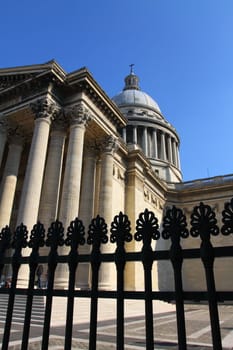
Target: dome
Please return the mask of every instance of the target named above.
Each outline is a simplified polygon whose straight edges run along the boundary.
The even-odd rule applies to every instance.
[[[115,102],[118,107],[129,106],[129,105],[147,107],[145,108],[153,109],[161,113],[160,109],[157,103],[146,93],[140,90],[132,89],[128,90],[125,90],[118,94],[111,99]]]
[[[144,107],[150,109],[152,109],[160,113],[161,113],[160,109],[158,105],[154,100],[152,97],[151,97],[146,93],[140,90],[139,85],[139,79],[137,75],[135,75],[132,69],[133,65],[129,65],[131,66],[131,70],[129,75],[125,77],[125,86],[122,92],[121,92],[113,97],[112,99],[116,104],[118,107],[129,106],[137,106]]]

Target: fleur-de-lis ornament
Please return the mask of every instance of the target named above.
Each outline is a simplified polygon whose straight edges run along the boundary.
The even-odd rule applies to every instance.
[[[216,226],[217,222],[214,212],[209,205],[206,205],[201,202],[199,206],[195,206],[192,214],[191,215],[191,227],[192,225],[190,232],[191,236],[195,237],[200,236],[202,240],[209,240],[211,234],[214,235],[218,235],[219,233],[219,229],[217,225]]]
[[[224,235],[228,235],[232,233],[233,233],[233,197],[230,202],[225,203],[224,209],[222,213],[222,219],[223,225],[221,229],[222,234]]]

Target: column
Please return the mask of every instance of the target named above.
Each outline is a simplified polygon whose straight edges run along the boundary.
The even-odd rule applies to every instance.
[[[173,161],[172,152],[172,148],[171,137],[172,136],[168,135],[168,140],[167,138],[168,146],[168,159],[171,164]]]
[[[82,174],[81,191],[81,196],[79,213],[79,217],[82,221],[84,225],[87,239],[87,234],[88,228],[94,215],[94,204],[95,194],[96,164],[98,151],[95,145],[89,143],[85,148],[84,153],[83,170]],[[79,265],[76,279],[77,283],[77,287],[82,289],[86,289],[90,287],[90,263],[83,263]],[[79,252],[82,254],[89,254],[91,247],[87,244],[79,247]]]
[[[153,129],[153,133],[152,136],[153,141],[151,142],[153,142],[154,152],[154,158],[158,159],[158,144],[157,137],[157,133],[156,129]]]
[[[166,153],[165,137],[165,136],[164,132],[161,132],[161,159],[165,161],[167,160]]]
[[[143,129],[143,150],[147,158],[148,154],[148,140],[147,133],[147,129],[145,126]]]
[[[65,229],[66,230],[70,224],[70,222],[78,216],[80,200],[81,180],[83,156],[84,138],[87,123],[90,119],[90,113],[81,102],[77,104],[72,106],[66,110],[66,114],[70,121],[70,132],[69,139],[63,184],[62,192],[61,205],[59,215],[59,220],[62,222]],[[62,264],[57,266],[56,273],[57,274],[56,281],[56,288],[62,288],[67,287],[68,277],[68,265]],[[69,251],[69,248],[64,246],[59,249],[59,253],[62,255],[67,255]]]
[[[11,217],[16,188],[18,173],[21,157],[23,146],[23,139],[18,132],[10,135],[9,143],[9,148],[1,185],[0,200],[0,230],[7,225],[9,225]]]
[[[173,138],[172,143],[173,157],[173,162],[176,167],[177,167],[177,155],[176,146],[176,142]]]
[[[47,149],[51,119],[57,109],[56,105],[47,99],[39,100],[35,103],[31,104],[31,108],[35,116],[35,122],[32,140],[23,186],[20,202],[17,221],[17,225],[24,223],[27,227],[29,231],[37,221],[40,199],[43,178]]]
[[[53,122],[50,136],[50,140],[48,149],[48,153],[45,172],[40,203],[39,216],[39,221],[43,223],[46,229],[51,225],[51,223],[57,219],[58,211],[59,197],[61,181],[61,177],[63,160],[64,150],[66,135],[66,126],[65,121],[62,109],[59,114]]]
[[[81,182],[82,166],[83,158],[84,136],[87,122],[90,120],[90,112],[80,103],[67,109],[66,113],[70,120],[70,131],[68,148],[66,160],[65,171],[62,191],[61,206],[59,216],[60,220],[62,221],[65,228],[67,228],[72,220],[73,220],[78,216],[80,195]]]
[[[133,126],[133,143],[136,144],[138,143],[137,138],[137,126]]]
[[[2,159],[4,152],[5,147],[7,138],[7,127],[6,120],[1,117],[3,116],[0,116],[0,165],[1,167]]]
[[[180,170],[181,168],[180,159],[179,150],[179,146],[177,143],[177,166]]]
[[[125,126],[122,130],[122,136],[125,143],[127,143],[127,136],[126,132],[126,128]]]
[[[43,179],[47,150],[51,120],[58,110],[57,105],[48,99],[41,99],[30,105],[35,117],[34,127],[31,145],[23,185],[17,219],[17,225],[23,223],[27,226],[29,233],[34,225],[37,223],[40,200]],[[20,287],[27,287],[29,274],[27,265],[22,265],[19,272],[18,282]],[[30,252],[27,247],[22,254],[29,255]]]
[[[113,181],[113,171],[114,153],[117,148],[117,141],[114,137],[110,136],[103,141],[102,147],[102,162],[100,186],[99,203],[99,215],[104,218],[107,224],[109,230],[113,217],[112,203]],[[100,268],[99,281],[99,285],[100,289],[105,289],[111,287],[111,267],[109,263],[104,265]],[[107,253],[112,252],[114,248],[111,244],[102,245],[102,252]]]

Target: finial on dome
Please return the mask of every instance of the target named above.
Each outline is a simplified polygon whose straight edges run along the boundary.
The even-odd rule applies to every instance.
[[[130,74],[134,74],[133,69],[133,68],[135,64],[131,64],[129,65],[130,69]]]
[[[125,86],[123,90],[127,90],[131,89],[140,90],[139,85],[139,80],[138,76],[134,74],[133,69],[133,68],[135,64],[131,64],[129,65],[130,69],[130,73],[125,79]]]

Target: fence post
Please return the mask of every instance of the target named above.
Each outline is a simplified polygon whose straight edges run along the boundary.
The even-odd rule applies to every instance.
[[[22,253],[21,255],[22,248],[26,248],[27,244],[27,238],[28,232],[26,226],[22,223],[21,225],[17,227],[13,238],[12,246],[15,250],[15,251],[12,257],[12,280],[9,297],[8,301],[8,305],[6,319],[4,332],[2,344],[2,350],[7,350],[9,341],[11,326],[13,314],[14,302],[16,293],[15,292],[17,283],[17,279],[19,270],[21,264],[20,259],[21,261]]]
[[[136,222],[136,232],[134,237],[136,241],[143,241],[143,245],[141,253],[144,270],[144,279],[145,301],[145,312],[146,334],[146,350],[154,350],[154,333],[153,326],[154,328],[153,317],[153,305],[152,286],[152,282],[151,273],[153,262],[153,254],[151,244],[152,239],[156,240],[160,238],[160,233],[158,230],[158,221],[152,212],[147,210],[140,214]]]
[[[48,230],[48,234],[46,242],[46,246],[50,247],[50,251],[48,257],[48,284],[46,292],[46,300],[45,311],[44,324],[42,340],[42,350],[48,350],[49,337],[51,317],[52,308],[53,292],[54,278],[55,272],[57,265],[58,259],[58,255],[57,250],[58,246],[62,246],[64,243],[63,235],[64,237],[64,228],[61,222],[60,223],[58,220],[51,224]]]
[[[87,242],[88,244],[92,244],[92,250],[90,259],[92,270],[92,274],[91,297],[91,307],[90,322],[89,345],[89,350],[96,350],[96,344],[97,322],[98,295],[98,288],[99,270],[101,262],[101,257],[100,246],[102,242],[104,244],[108,242],[107,231],[107,225],[105,222],[105,220],[98,215],[95,219],[92,220],[90,226],[89,226]]]
[[[29,248],[32,248],[32,251],[30,255],[29,262],[30,271],[28,288],[27,295],[26,309],[25,310],[24,324],[21,350],[27,350],[28,348],[29,333],[30,331],[31,318],[33,298],[33,294],[35,278],[35,274],[38,264],[39,252],[39,247],[43,247],[44,245],[45,230],[43,225],[38,222],[33,228],[31,232],[30,240],[28,244]]]
[[[132,236],[130,232],[131,228],[130,227],[130,222],[127,215],[124,215],[121,211],[118,216],[115,216],[110,229],[111,233],[110,240],[112,244],[116,242],[117,246],[115,253],[115,262],[117,270],[117,350],[124,350],[124,270],[126,261],[124,243],[132,241]]]
[[[179,350],[187,350],[186,337],[185,319],[184,310],[183,287],[182,282],[182,262],[183,264],[182,249],[180,243],[180,237],[187,238],[189,234],[187,228],[186,218],[181,210],[173,206],[172,209],[168,209],[165,216],[163,220],[163,225],[164,229],[161,236],[165,239],[171,238],[170,257],[172,264],[174,272],[175,289],[176,309],[177,330],[178,334],[178,338]]]
[[[78,250],[78,246],[85,243],[84,235],[85,235],[84,227],[82,221],[77,218],[71,222],[68,228],[67,233],[67,237],[65,241],[66,245],[71,247],[71,249],[68,257],[69,273],[68,297],[67,304],[66,324],[65,337],[65,350],[70,350],[72,345],[72,340],[73,320],[74,298],[74,294],[73,294],[75,286],[75,275],[78,264],[78,256],[79,258]]]
[[[213,350],[221,350],[222,348],[221,336],[219,320],[217,299],[216,292],[215,284],[213,267],[214,263],[214,250],[212,245],[210,241],[210,235],[219,235],[219,229],[216,224],[217,222],[214,211],[211,210],[210,206],[200,203],[200,205],[195,207],[191,216],[191,228],[190,233],[194,238],[200,235],[201,239],[200,255],[205,269],[209,308],[211,326],[213,345]]]

